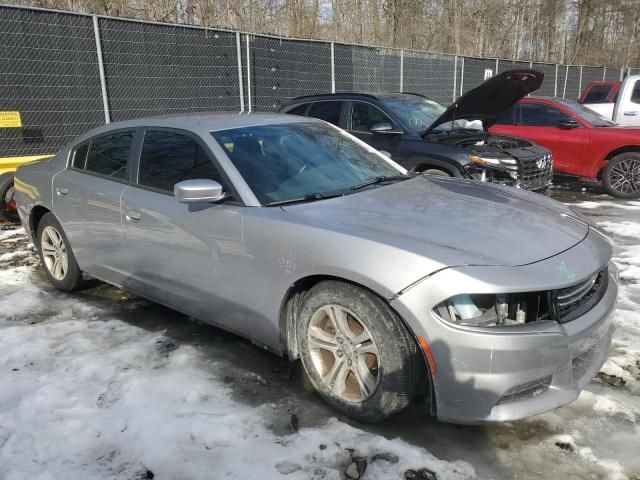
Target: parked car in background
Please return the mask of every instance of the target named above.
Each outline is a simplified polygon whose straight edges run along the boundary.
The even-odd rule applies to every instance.
[[[527,138],[546,147],[554,154],[554,171],[559,174],[568,175],[582,181],[593,182],[600,181],[609,195],[621,198],[640,198],[640,127],[619,126],[574,101],[547,97],[530,97],[521,100],[518,104],[498,118],[490,130],[498,134],[515,135]]]
[[[352,93],[305,96],[290,100],[280,108],[280,112],[322,119],[340,127],[377,149],[388,153],[397,162],[410,171],[466,178],[504,184],[531,190],[546,190],[552,179],[552,158],[549,151],[527,140],[510,136],[490,134],[482,129],[482,123],[487,129],[499,114],[510,107],[521,98],[538,89],[543,79],[543,73],[532,70],[515,70],[501,73],[466,93],[447,108],[432,100],[417,94],[401,93],[368,94]],[[480,123],[480,128],[474,128],[470,122]]]
[[[428,395],[437,418],[464,423],[513,420],[540,413],[575,400],[607,358],[612,332],[610,316],[617,297],[617,277],[610,242],[584,218],[566,206],[538,194],[465,180],[412,174],[365,143],[324,121],[287,115],[206,115],[144,119],[113,123],[85,134],[51,159],[21,167],[16,174],[16,197],[21,221],[37,247],[46,275],[56,288],[70,291],[82,286],[84,272],[241,335],[278,354],[301,359],[310,380],[323,398],[340,412],[362,421],[379,421],[407,406],[418,395]]]
[[[51,157],[53,155],[42,155],[38,156],[2,157],[0,157],[0,217],[17,222],[18,218],[14,196],[14,172],[20,166],[33,161]]]
[[[592,82],[588,84],[581,94],[579,102],[597,113],[619,125],[627,125],[640,126],[640,75],[628,76],[623,82],[615,81]]]

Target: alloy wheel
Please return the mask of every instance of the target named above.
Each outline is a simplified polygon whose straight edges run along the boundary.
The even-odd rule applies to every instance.
[[[335,395],[348,402],[362,402],[374,394],[379,382],[379,358],[378,349],[370,333],[363,322],[351,311],[339,305],[325,305],[314,313],[309,324],[307,335],[307,342],[313,366],[323,383]]]
[[[624,194],[636,193],[640,192],[640,160],[632,158],[620,160],[617,164],[613,165],[609,173],[610,188],[619,193]]]
[[[43,259],[46,267],[49,272],[56,280],[61,281],[65,278],[67,273],[69,264],[67,250],[63,239],[60,233],[53,226],[47,226],[42,231],[40,243]]]

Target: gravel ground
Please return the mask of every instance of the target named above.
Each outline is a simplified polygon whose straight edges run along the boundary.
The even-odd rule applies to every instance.
[[[428,417],[422,406],[416,405],[381,425],[361,425],[336,416],[311,390],[299,365],[275,357],[228,333],[193,321],[175,312],[98,282],[89,288],[71,295],[53,291],[44,278],[34,249],[18,226],[0,222],[0,478],[9,480],[28,479],[147,478],[178,479],[221,478],[342,478],[354,457],[365,456],[369,462],[362,479],[401,479],[408,469],[426,468],[442,479],[487,478],[640,479],[640,277],[640,202],[621,202],[597,193],[554,190],[553,196],[591,216],[613,236],[622,281],[619,305],[614,317],[617,329],[609,361],[576,402],[553,412],[522,421],[493,426],[471,427],[442,424]],[[376,453],[387,453],[385,459],[371,460]]]

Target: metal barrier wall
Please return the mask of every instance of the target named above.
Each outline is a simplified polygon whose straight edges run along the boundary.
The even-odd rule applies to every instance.
[[[539,94],[575,99],[589,81],[622,79],[627,74],[640,73],[640,68],[624,71],[620,68],[547,64],[513,60],[477,58],[419,51],[286,38],[190,26],[138,21],[33,8],[0,5],[0,157],[54,153],[80,133],[102,123],[144,116],[185,112],[228,111],[274,111],[288,98],[315,93],[401,91],[422,94],[446,105],[492,75],[513,68],[537,68],[546,74]]]

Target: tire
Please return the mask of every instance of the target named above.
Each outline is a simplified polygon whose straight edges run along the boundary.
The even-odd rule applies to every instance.
[[[420,173],[430,175],[439,176],[443,176],[452,177],[452,176],[449,172],[442,169],[436,168],[425,168],[427,169],[421,171]]]
[[[341,413],[361,422],[379,422],[407,407],[419,390],[419,380],[425,380],[418,348],[413,337],[392,309],[381,299],[367,291],[351,284],[337,281],[324,281],[314,286],[304,298],[296,326],[296,332],[301,360],[311,383],[326,402]]]
[[[604,188],[609,195],[619,198],[628,199],[635,199],[640,198],[640,153],[629,152],[617,155],[612,159],[608,163],[602,171],[602,179]]]
[[[50,282],[57,289],[64,291],[73,291],[79,289],[84,283],[82,271],[80,270],[69,244],[68,240],[59,222],[52,213],[47,213],[40,220],[37,231],[37,247],[41,263]]]
[[[0,177],[0,216],[11,221],[18,221],[19,219],[13,198],[14,186],[14,173],[9,173]]]

